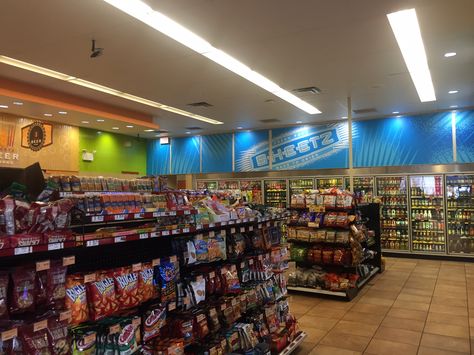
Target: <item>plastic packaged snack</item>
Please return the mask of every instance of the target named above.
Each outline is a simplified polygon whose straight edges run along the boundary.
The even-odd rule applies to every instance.
[[[142,269],[138,273],[138,294],[139,302],[143,303],[153,298],[156,298],[158,295],[157,289],[153,283],[153,268],[151,263],[144,263]]]
[[[72,350],[70,345],[71,343],[70,338],[69,340],[68,326],[67,322],[59,320],[55,318],[49,318],[48,321],[47,335],[48,333],[49,342],[51,345],[51,355],[68,355],[72,353]]]
[[[12,284],[11,288],[10,305],[10,314],[18,314],[35,311],[35,298],[36,294],[35,285],[35,270],[32,268],[17,268],[11,275]]]
[[[97,321],[98,320],[111,315],[117,312],[119,308],[119,305],[117,301],[114,284],[114,279],[106,274],[100,274],[97,281],[87,284],[89,308],[91,320]]]
[[[48,279],[47,286],[47,298],[49,306],[55,309],[63,309],[65,304],[66,288],[66,279],[67,267],[62,265],[60,262],[55,262],[51,264],[51,268],[47,270]]]
[[[114,279],[116,296],[120,309],[132,308],[138,305],[140,300],[138,294],[138,272],[132,272],[132,267],[124,267],[122,268],[117,268],[114,272],[113,277]]]
[[[169,301],[176,301],[176,284],[175,280],[177,273],[176,266],[174,262],[163,262],[155,268],[155,272],[157,275],[160,287],[161,302],[165,303]]]
[[[205,301],[206,297],[206,282],[204,277],[200,276],[198,276],[195,281],[191,281],[190,283],[193,293],[193,297],[195,301],[195,304],[199,304],[201,302]]]
[[[77,274],[73,275],[69,275],[67,278],[66,287],[66,292],[65,305],[67,309],[71,310],[71,324],[78,324],[87,321],[89,318],[89,310],[87,300],[87,295],[86,286],[84,283],[84,276]]]
[[[4,272],[0,272],[0,320],[3,319],[7,319],[9,318],[8,311],[8,292],[9,280],[9,276],[8,274]]]
[[[145,342],[158,336],[161,328],[165,325],[166,319],[166,307],[156,304],[150,306],[143,315],[142,325],[143,327],[143,335],[142,337],[144,342]]]

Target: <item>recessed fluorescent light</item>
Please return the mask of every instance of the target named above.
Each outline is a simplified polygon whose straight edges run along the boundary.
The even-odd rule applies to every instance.
[[[115,96],[164,110],[212,124],[223,124],[223,122],[189,112],[146,99],[95,83],[62,73],[25,62],[12,58],[0,55],[0,63],[2,63],[33,72],[81,86]]]
[[[160,12],[154,10],[141,0],[103,0],[118,9],[139,20],[151,27],[185,46],[202,55],[269,92],[277,96],[304,111],[310,114],[316,114],[321,113],[318,109],[285,90],[275,83],[223,51],[213,46],[207,41]]]
[[[99,122],[103,122],[106,120],[102,119],[98,119],[95,121]]]
[[[301,124],[303,122],[301,121],[296,121],[297,124]]]
[[[398,111],[393,111],[392,114],[398,114],[400,112]]]
[[[99,135],[103,133],[101,131],[97,131],[98,136]]]
[[[119,130],[119,127],[112,127],[113,130]]]
[[[455,52],[448,52],[444,54],[444,57],[451,57],[456,56],[457,53]]]
[[[349,117],[345,116],[340,117],[343,119],[347,119]]]
[[[134,128],[134,126],[132,125],[127,125],[126,128]]]
[[[155,130],[151,129],[146,129],[143,131],[148,132],[152,132]]]
[[[44,113],[44,116],[50,117],[54,116],[50,113]]]
[[[81,121],[81,123],[85,124],[89,124],[89,121]]]
[[[458,108],[458,105],[450,105],[450,108]]]
[[[187,134],[191,134],[191,132],[189,131],[184,132]]]
[[[237,129],[240,130],[244,128],[242,126],[238,126]]]
[[[399,118],[402,116],[400,115],[395,116],[398,118]]]
[[[454,94],[458,93],[458,90],[451,90],[447,92],[450,94]]]
[[[67,115],[67,112],[65,111],[59,111],[58,113],[62,115]]]
[[[22,106],[23,104],[23,102],[15,101],[14,100],[13,104],[18,106]]]
[[[398,44],[411,77],[416,89],[421,102],[435,101],[436,97],[424,46],[418,21],[415,9],[409,9],[387,14],[388,19]]]
[[[0,108],[8,108],[8,106],[6,105],[0,105]]]

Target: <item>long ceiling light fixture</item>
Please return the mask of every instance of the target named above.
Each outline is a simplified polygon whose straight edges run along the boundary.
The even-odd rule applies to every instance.
[[[59,72],[42,67],[5,56],[0,55],[0,63],[6,64],[12,66],[33,72],[64,81],[91,89],[108,94],[153,107],[157,108],[194,119],[212,124],[223,124],[223,122],[206,117],[183,110],[130,94],[122,92],[118,90],[88,81],[72,76]]]
[[[425,102],[436,101],[436,97],[425,50],[421,34],[420,28],[415,9],[409,9],[387,14],[387,17],[400,49],[409,72],[418,94],[421,102]]]
[[[283,89],[278,85],[221,50],[217,49],[204,39],[189,30],[160,12],[154,10],[141,0],[103,0],[106,2],[129,15],[141,21],[151,27],[185,46],[202,55],[240,76],[289,103],[310,114],[318,114],[322,112],[318,109],[289,92]]]

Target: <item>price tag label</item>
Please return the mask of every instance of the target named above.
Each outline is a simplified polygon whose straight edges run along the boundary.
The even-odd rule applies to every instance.
[[[96,333],[94,333],[96,332],[92,333],[88,335],[83,338],[84,340],[84,344],[90,344],[96,341]]]
[[[33,250],[31,246],[27,246],[29,247],[18,247],[14,249],[14,255],[20,255],[32,253]]]
[[[222,221],[221,224],[221,226],[225,226],[229,224],[228,223],[227,221]]]
[[[159,232],[151,232],[150,234],[150,238],[155,238],[159,236]]]
[[[41,321],[33,323],[33,331],[36,332],[47,328],[47,319]]]
[[[190,232],[189,228],[185,228],[181,231],[184,233],[189,233]]]
[[[170,302],[168,305],[168,311],[171,311],[176,309],[176,302]]]
[[[203,280],[203,277],[204,276],[200,275],[196,277],[196,281],[199,282]]]
[[[263,260],[263,256],[262,255],[258,255],[258,259],[259,261]]]
[[[132,264],[132,270],[133,272],[137,272],[142,270],[142,264],[140,263],[135,263],[137,264]]]
[[[249,265],[253,265],[254,264],[254,260],[253,259],[249,259],[248,261]]]
[[[172,235],[175,235],[179,233],[179,230],[172,230]]]
[[[86,283],[95,282],[96,280],[96,273],[92,273],[90,274],[86,274],[84,277],[84,282]]]
[[[215,236],[215,232],[214,231],[210,231],[209,233],[209,237],[214,237]]]
[[[18,329],[16,328],[12,328],[12,329],[5,331],[1,333],[1,339],[2,341],[6,341],[16,337],[18,336]]]
[[[232,264],[230,267],[231,271],[236,271],[236,265]]]
[[[261,229],[262,228],[262,224],[260,224],[262,223],[258,224],[258,228]]]
[[[235,224],[235,221],[234,220],[230,220],[229,219],[228,224],[231,225]]]
[[[169,216],[176,216],[176,211],[171,211],[170,213],[169,211]]]
[[[238,305],[237,304],[237,299],[235,298],[233,298],[231,302],[232,306]]]
[[[114,238],[114,243],[121,243],[126,241],[126,237],[124,236],[119,236]]]
[[[109,327],[109,334],[115,334],[120,332],[121,330],[121,328],[119,324],[115,324]]]
[[[197,322],[200,322],[204,320],[206,316],[203,314],[199,314],[196,318]]]
[[[50,269],[50,260],[46,260],[42,261],[36,262],[36,271],[42,271]]]
[[[132,324],[134,328],[137,328],[141,323],[141,319],[140,317],[136,317],[132,319]]]
[[[160,265],[160,260],[158,257],[157,259],[153,259],[152,261],[152,265],[153,267],[159,265]]]
[[[253,226],[249,226],[249,231],[253,231],[254,229],[254,227]]]
[[[71,310],[66,310],[68,311],[61,312],[59,316],[59,320],[61,321],[65,321],[69,322],[71,320],[72,314]]]
[[[170,262],[174,263],[175,262],[177,261],[177,257],[175,254],[174,256],[170,256]]]
[[[238,224],[242,223],[242,220],[241,219],[237,219],[236,223]]]
[[[134,219],[143,219],[144,217],[143,213],[135,213],[134,215]]]
[[[268,227],[270,227],[271,223],[269,222],[267,222],[266,225]]]
[[[162,236],[166,236],[170,235],[170,231],[169,230],[165,230],[161,232],[161,234]]]
[[[184,210],[184,215],[189,215],[191,212],[188,210]]]
[[[209,228],[214,228],[215,226],[215,224],[214,223],[210,223],[209,226]]]
[[[90,240],[86,242],[86,247],[91,247],[98,246],[99,244],[99,240]]]
[[[104,216],[102,215],[98,215],[100,216],[92,216],[91,218],[91,222],[93,223],[97,223],[105,221],[104,220]]]
[[[245,223],[249,222],[249,219],[248,218],[244,218],[243,221]]]
[[[48,251],[57,250],[63,249],[64,248],[64,244],[62,243],[50,243],[52,244],[48,244]]]
[[[245,227],[241,227],[240,230],[241,233],[244,233],[245,231]]]
[[[203,225],[201,224],[199,224],[195,227],[199,230],[203,228]]]
[[[139,237],[140,240],[144,239],[148,239],[148,233],[141,233],[140,232]]]
[[[75,263],[75,257],[74,255],[72,256],[63,257],[63,266],[65,266],[74,265]]]
[[[241,302],[245,302],[246,300],[246,295],[241,295],[240,298]]]
[[[231,228],[230,232],[231,234],[235,234],[236,230],[235,228]]]
[[[220,308],[221,310],[222,311],[226,309],[227,307],[227,305],[226,304],[222,304]]]
[[[191,304],[190,298],[189,297],[185,297],[183,300],[183,302],[186,306],[187,305]]]
[[[153,218],[159,217],[160,216],[160,212],[153,212],[152,217],[153,215]]]

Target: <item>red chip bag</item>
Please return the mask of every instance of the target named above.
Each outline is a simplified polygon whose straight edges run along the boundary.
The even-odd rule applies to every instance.
[[[10,301],[10,314],[20,314],[28,312],[33,312],[35,308],[35,297],[36,293],[35,288],[35,272],[34,268],[28,268],[17,268],[11,275],[12,283]]]
[[[55,262],[57,263],[53,263],[47,273],[48,274],[47,291],[47,300],[50,306],[55,309],[62,309],[64,308],[66,292],[66,279],[67,267],[63,266],[60,262]]]
[[[71,310],[71,324],[78,324],[89,320],[89,310],[87,301],[87,297],[86,286],[84,282],[84,277],[78,274],[67,276],[66,291],[66,296],[65,301],[66,309]]]
[[[90,318],[95,321],[111,315],[117,312],[119,308],[118,302],[117,302],[114,284],[114,279],[105,273],[103,273],[98,275],[97,281],[87,284],[87,295],[89,304]]]
[[[138,292],[139,302],[145,302],[153,298],[157,298],[157,289],[153,283],[153,279],[154,271],[151,263],[144,263],[142,270],[138,274],[139,278],[138,279]]]
[[[8,313],[8,293],[9,277],[7,273],[0,272],[0,320],[3,319],[7,319],[9,318]]]
[[[119,308],[122,309],[133,308],[139,304],[138,289],[138,274],[132,271],[130,267],[124,268],[117,268],[114,273],[114,278],[116,293],[117,300],[119,304]]]

